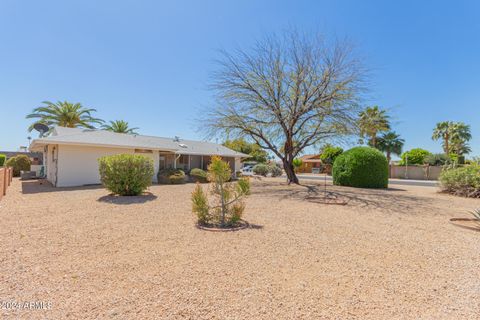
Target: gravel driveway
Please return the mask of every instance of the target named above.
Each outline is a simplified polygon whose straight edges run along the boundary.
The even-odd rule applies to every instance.
[[[252,194],[248,200],[245,219],[250,222],[251,228],[235,232],[217,233],[195,229],[189,198],[194,184],[180,185],[152,186],[148,195],[140,197],[116,198],[100,187],[66,188],[56,189],[44,184],[16,180],[0,203],[0,298],[2,318],[55,319],[67,318],[148,319],[478,319],[480,314],[480,232],[459,228],[448,222],[450,217],[468,217],[467,210],[480,206],[480,200],[464,199],[436,193],[434,188],[403,186],[387,190],[374,190],[328,187],[328,191],[337,192],[348,204],[343,206],[322,204],[322,193],[313,180],[308,186],[288,186],[277,180],[253,181]],[[4,310],[17,305],[18,310]]]

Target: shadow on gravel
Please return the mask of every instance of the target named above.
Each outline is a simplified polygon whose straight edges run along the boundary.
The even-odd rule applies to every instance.
[[[52,192],[78,191],[81,190],[90,190],[101,189],[104,187],[100,184],[75,187],[54,187],[51,183],[44,179],[39,179],[37,180],[27,180],[21,182],[22,186],[22,194],[32,194]]]
[[[113,194],[103,196],[97,199],[97,201],[107,203],[122,205],[139,204],[149,202],[154,200],[157,199],[157,196],[149,192],[147,192],[142,195],[138,196],[121,196],[111,195]]]
[[[368,189],[336,186],[328,184],[326,188],[323,184],[315,184],[313,183],[297,185],[289,185],[285,183],[268,181],[263,183],[256,193],[261,196],[263,195],[276,198],[280,200],[284,199],[295,200],[319,204],[333,204],[324,201],[324,199],[338,199],[338,202],[346,203],[347,206],[360,207],[366,207],[380,209],[390,212],[394,212],[406,214],[422,211],[434,213],[439,209],[435,205],[435,199],[431,198],[412,195],[407,190],[394,188],[382,189]]]

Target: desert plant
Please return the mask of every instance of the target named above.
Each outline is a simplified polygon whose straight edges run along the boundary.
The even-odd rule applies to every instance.
[[[23,171],[30,171],[31,167],[31,161],[29,157],[25,155],[18,155],[16,156],[8,159],[5,164],[8,167],[12,167],[13,169],[13,176],[16,177],[20,176],[22,170]]]
[[[369,188],[388,188],[388,165],[386,157],[381,152],[376,149],[368,147],[355,147],[338,156],[333,165],[333,181],[335,185]]]
[[[436,153],[438,154],[430,154],[426,156],[424,160],[425,164],[427,164],[433,166],[442,166],[446,164],[450,163],[451,160],[449,156],[445,154],[441,153]]]
[[[208,182],[207,177],[207,172],[201,169],[197,168],[192,168],[189,174],[189,175],[192,181],[195,182],[205,183]]]
[[[120,155],[105,156],[98,159],[101,181],[104,186],[113,193],[123,196],[133,196],[142,194],[151,184],[154,171],[153,160],[141,155],[123,154],[118,154]]]
[[[333,164],[335,160],[339,155],[343,153],[343,149],[340,147],[336,147],[329,144],[327,144],[321,149],[320,154],[320,158],[324,164]]]
[[[440,175],[439,179],[442,191],[456,195],[460,196],[476,198],[480,198],[480,165],[474,164],[460,167],[454,165],[444,168]]]
[[[478,208],[473,210],[472,209],[471,213],[474,217],[475,219],[480,221],[480,208]]]
[[[255,165],[252,169],[255,174],[263,176],[267,176],[268,172],[269,174],[269,170],[270,170],[268,165],[260,163],[260,164]]]
[[[245,208],[243,198],[250,193],[250,184],[248,178],[242,178],[235,182],[229,182],[231,175],[231,170],[229,164],[217,156],[213,156],[208,167],[208,179],[211,183],[211,194],[213,198],[210,203],[208,195],[198,182],[191,196],[192,202],[192,211],[197,215],[197,223],[201,225],[227,227],[236,225],[241,218]]]
[[[3,167],[6,161],[6,155],[2,154],[0,154],[0,167]]]
[[[268,167],[269,173],[270,173],[272,177],[276,177],[281,176],[283,172],[282,169],[275,164],[270,164]]]
[[[432,136],[432,140],[437,140],[441,139],[444,153],[448,154],[463,155],[469,153],[471,150],[468,144],[468,142],[472,137],[470,129],[470,126],[462,122],[444,121],[438,123],[434,129]]]
[[[169,169],[165,169],[159,170],[158,174],[157,175],[158,183],[161,184],[181,184],[186,182],[185,177],[185,173],[183,170],[170,168]]]
[[[420,148],[415,148],[410,150],[403,153],[402,152],[401,158],[400,165],[423,165],[425,162],[426,157],[432,154],[428,151]]]

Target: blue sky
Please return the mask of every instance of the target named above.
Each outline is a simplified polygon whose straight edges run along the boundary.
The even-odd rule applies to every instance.
[[[473,126],[472,155],[480,155],[480,5],[475,1],[248,1],[89,1],[34,1],[0,0],[0,105],[3,120],[0,129],[0,149],[15,150],[28,143],[26,129],[31,122],[24,117],[44,100],[67,100],[98,109],[97,116],[106,120],[126,119],[143,134],[197,139],[195,120],[199,109],[212,102],[208,86],[209,77],[214,69],[218,49],[247,48],[264,35],[293,27],[306,32],[317,32],[349,38],[357,45],[357,52],[372,71],[370,97],[368,103],[390,109],[394,119],[394,128],[406,141],[406,149],[421,147],[434,152],[441,152],[441,144],[430,139],[435,122],[446,120],[463,121]]]

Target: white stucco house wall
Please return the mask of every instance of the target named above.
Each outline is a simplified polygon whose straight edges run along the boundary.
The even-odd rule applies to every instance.
[[[249,156],[248,155],[234,151],[221,145],[209,142],[128,134],[123,134],[100,130],[73,128],[55,127],[48,137],[35,139],[31,142],[30,151],[43,152],[46,179],[57,187],[68,187],[101,184],[98,167],[98,158],[108,155],[123,154],[141,154],[153,159],[155,172],[152,180],[156,183],[158,170],[166,168],[178,168],[186,170],[197,168],[207,169],[211,156],[217,155],[228,161],[234,174],[241,169],[241,159]]]

